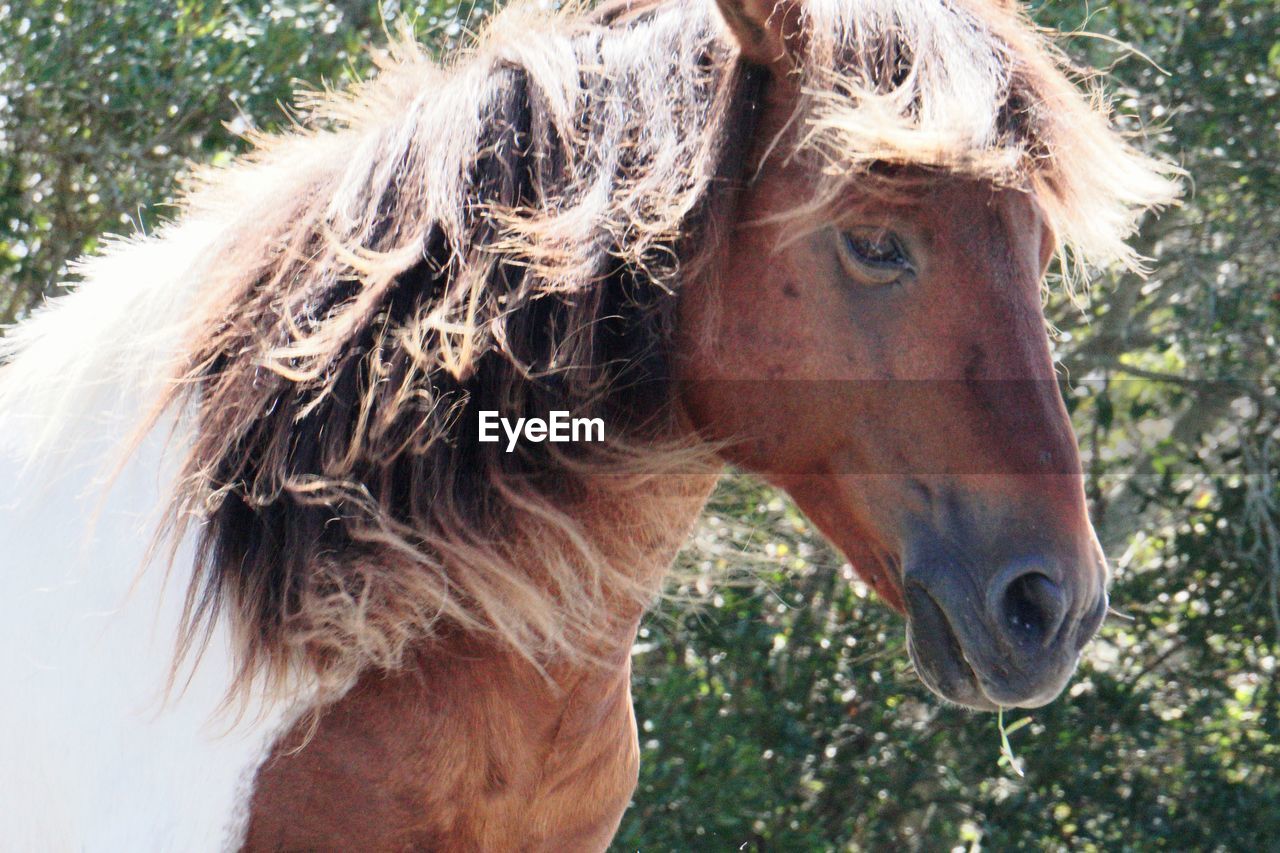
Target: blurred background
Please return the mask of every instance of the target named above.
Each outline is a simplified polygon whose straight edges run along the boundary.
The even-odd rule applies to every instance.
[[[738,474],[727,476],[683,561],[687,580],[645,624],[635,650],[635,694],[643,757],[641,784],[615,844],[618,851],[898,849],[1280,849],[1280,414],[1276,338],[1280,325],[1280,10],[1274,0],[1060,1],[1032,5],[1036,22],[1063,32],[1063,49],[1082,63],[1109,70],[1120,121],[1191,174],[1184,205],[1144,224],[1135,245],[1154,260],[1151,277],[1103,276],[1083,307],[1057,296],[1048,304],[1066,397],[1080,436],[1094,518],[1114,568],[1114,610],[1068,693],[1047,708],[1005,716],[1006,750],[995,718],[941,705],[910,672],[900,619],[879,603],[782,495]],[[163,203],[191,162],[225,161],[242,147],[237,132],[287,125],[290,93],[299,83],[339,85],[368,71],[386,28],[408,21],[438,53],[465,39],[492,8],[490,0],[461,5],[262,0],[0,0],[0,324],[20,318],[55,290],[71,259],[94,248],[99,234],[150,228],[170,212]]]

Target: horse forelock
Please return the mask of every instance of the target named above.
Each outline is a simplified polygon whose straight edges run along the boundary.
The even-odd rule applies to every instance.
[[[1118,263],[1141,272],[1143,260],[1126,244],[1144,211],[1173,202],[1178,193],[1176,166],[1141,153],[1113,124],[1110,106],[1096,75],[1072,65],[1050,37],[1032,24],[1019,4],[964,0],[923,3],[912,0],[867,0],[863,2],[801,2],[804,36],[795,74],[802,94],[796,109],[793,151],[810,159],[821,177],[812,198],[797,208],[797,219],[837,203],[850,184],[865,183],[879,166],[910,166],[987,179],[997,185],[1025,189],[1035,196],[1059,239],[1065,283],[1087,280],[1089,269]],[[1088,86],[1088,97],[1082,96],[1076,83]]]
[[[534,660],[582,654],[621,596],[640,603],[652,590],[631,577],[625,553],[603,553],[565,505],[586,497],[591,477],[608,471],[622,490],[704,461],[706,450],[660,441],[672,412],[669,363],[674,295],[688,276],[712,261],[726,209],[714,187],[745,174],[740,152],[751,126],[753,83],[763,72],[742,66],[709,0],[630,5],[592,19],[516,6],[499,14],[477,44],[447,68],[435,64],[407,40],[394,46],[377,78],[348,92],[314,95],[309,125],[259,143],[232,167],[205,172],[189,188],[182,225],[90,263],[86,276],[126,280],[124,268],[147,252],[164,262],[167,276],[151,269],[106,322],[106,294],[91,286],[16,337],[0,398],[58,385],[59,313],[119,329],[155,294],[178,292],[121,343],[100,334],[98,358],[126,380],[166,381],[149,413],[192,412],[193,434],[165,531],[175,541],[191,525],[201,545],[186,618],[188,647],[198,645],[203,626],[225,615],[237,629],[243,682],[302,669],[337,685],[365,666],[395,667],[409,646],[449,627],[489,633]],[[805,33],[793,73],[801,96],[777,151],[812,163],[814,194],[797,203],[797,215],[826,209],[883,163],[978,175],[1034,191],[1062,239],[1087,259],[1136,262],[1122,242],[1141,210],[1171,197],[1168,169],[1138,153],[1111,127],[1102,101],[1081,97],[1051,44],[1010,6],[967,0],[813,0],[802,4]],[[608,420],[614,440],[603,446],[521,445],[515,453],[475,440],[481,408],[519,417],[560,409]],[[77,378],[44,407],[61,418],[75,396]],[[163,248],[184,249],[194,262],[176,266]]]

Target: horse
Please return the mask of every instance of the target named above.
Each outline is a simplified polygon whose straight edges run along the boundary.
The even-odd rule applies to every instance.
[[[629,689],[629,655],[639,623],[726,464],[781,487],[906,623],[910,655],[922,681],[944,700],[975,709],[1040,706],[1059,694],[1106,611],[1106,563],[1090,527],[1077,448],[1057,380],[1041,304],[1047,268],[1059,256],[1068,285],[1101,264],[1143,265],[1125,242],[1142,215],[1175,199],[1176,168],[1141,151],[1115,124],[1105,101],[1015,3],[991,0],[625,0],[593,9],[513,4],[443,65],[403,39],[381,56],[379,73],[347,91],[306,96],[306,121],[191,179],[174,219],[150,234],[116,239],[76,267],[77,286],[8,332],[0,356],[0,524],[4,583],[1,826],[16,850],[604,850],[615,832],[637,781],[639,755]],[[557,412],[601,422],[604,441],[481,440],[484,417],[547,418]]]

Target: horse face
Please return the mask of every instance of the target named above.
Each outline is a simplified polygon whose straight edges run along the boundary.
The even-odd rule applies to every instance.
[[[980,181],[922,175],[893,189],[848,193],[838,215],[807,225],[776,218],[805,193],[803,174],[782,165],[765,169],[741,201],[741,225],[729,238],[719,274],[689,284],[681,296],[679,348],[683,406],[701,434],[725,443],[725,458],[780,485],[887,601],[907,614],[910,653],[925,684],[949,700],[975,708],[1041,705],[1059,693],[1105,613],[1105,566],[1088,520],[1077,446],[1057,386],[1041,308],[1040,283],[1055,242],[1032,197]]]

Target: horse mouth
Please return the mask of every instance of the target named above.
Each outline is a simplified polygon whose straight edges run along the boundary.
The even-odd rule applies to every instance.
[[[959,640],[943,610],[919,584],[908,584],[905,593],[908,620],[907,633],[908,651],[913,664],[922,681],[932,692],[949,701],[974,710],[991,711],[998,710],[1000,705],[990,699],[983,689],[981,680],[965,655]]]

